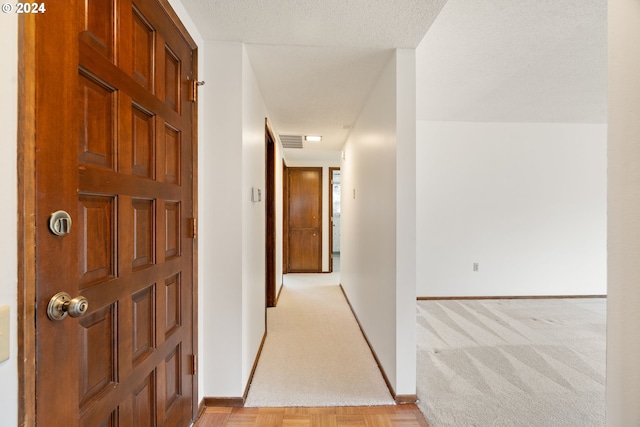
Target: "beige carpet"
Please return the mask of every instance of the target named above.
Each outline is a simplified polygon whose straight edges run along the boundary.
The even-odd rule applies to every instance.
[[[253,407],[390,405],[394,403],[368,346],[336,281],[337,275],[288,274],[277,307],[268,311],[268,335],[244,406]]]
[[[418,387],[419,405],[431,427],[481,426],[584,427],[605,426],[605,358],[606,336],[606,299],[552,299],[538,300],[418,301]]]

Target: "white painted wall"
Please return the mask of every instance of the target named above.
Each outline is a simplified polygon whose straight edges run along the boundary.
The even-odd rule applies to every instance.
[[[416,343],[416,276],[417,272],[416,257],[416,109],[416,63],[415,50],[399,49],[396,53],[396,139],[396,231],[397,235],[396,256],[396,344],[397,376],[396,393],[403,395],[412,395],[416,393],[416,366],[417,362]]]
[[[373,347],[392,384],[396,385],[395,320],[396,222],[396,136],[395,54],[386,67],[369,98],[344,147],[345,156],[341,168],[342,189],[341,198],[342,217],[341,282],[369,340]]]
[[[207,40],[206,77],[207,116],[199,116],[207,138],[200,141],[201,162],[200,177],[201,228],[200,232],[201,250],[199,260],[202,272],[200,281],[204,318],[200,326],[203,331],[203,350],[200,357],[205,362],[203,397],[242,397],[265,330],[265,119],[268,113],[243,43],[219,42]],[[282,248],[281,210],[282,196],[278,194],[276,200],[278,218],[276,247]],[[282,184],[281,150],[276,148],[276,184],[280,189]],[[252,202],[252,188],[261,189],[263,196],[260,202]],[[280,278],[282,260],[280,254],[276,260],[276,274]]]
[[[243,44],[242,51],[242,187],[241,195],[242,199],[242,302],[243,351],[242,384],[246,385],[265,332],[266,277],[265,272],[265,247],[266,243],[265,228],[266,213],[265,170],[265,118],[269,116],[245,48]],[[251,188],[261,189],[262,197],[261,202],[252,202]]]
[[[399,50],[395,52],[372,91],[345,145],[345,157],[341,165],[342,188],[341,206],[342,216],[341,281],[356,313],[389,379],[397,394],[415,394],[415,237],[411,235],[415,229],[415,165],[413,161],[415,149],[415,52]],[[397,225],[397,219],[407,222]],[[399,271],[398,266],[407,270]]]
[[[3,201],[0,205],[0,221],[4,224],[5,236],[0,244],[0,269],[3,278],[0,284],[0,306],[8,305],[10,309],[10,359],[0,364],[0,411],[4,423],[9,426],[17,425],[18,408],[17,363],[17,235],[17,172],[16,165],[17,143],[17,64],[18,60],[17,49],[18,42],[17,31],[17,15],[4,14],[0,18],[0,38],[2,42],[4,59],[0,65],[0,123],[0,127],[3,131],[3,140],[0,144],[0,192],[3,196]]]
[[[335,156],[339,159],[334,161],[321,160],[323,161],[299,160],[289,160],[285,159],[288,167],[322,167],[322,226],[322,272],[329,272],[329,236],[332,231],[330,227],[330,218],[331,212],[329,206],[329,182],[330,178],[329,171],[329,167],[340,167],[339,153]],[[281,183],[278,189],[282,189]]]
[[[609,67],[608,138],[608,263],[607,351],[607,425],[612,427],[640,425],[640,366],[640,335],[637,331],[640,327],[640,245],[640,166],[640,86],[637,81],[640,70],[640,58],[637,53],[640,39],[640,4],[633,0],[610,0],[608,12]]]
[[[242,235],[243,229],[243,200],[246,193],[242,179],[243,131],[242,85],[243,81],[243,46],[239,43],[223,43],[206,40],[205,72],[201,77],[207,84],[201,88],[201,99],[208,103],[206,115],[200,114],[199,123],[204,129],[205,137],[199,141],[199,208],[200,212],[199,231],[200,300],[203,307],[203,322],[200,326],[203,336],[200,358],[203,371],[203,396],[239,397],[243,392],[242,378],[243,368],[243,295],[242,291],[243,269]]]
[[[417,164],[418,260],[417,295],[423,296],[606,295],[606,124],[492,123],[418,122]],[[479,272],[473,272],[473,262],[479,262]]]

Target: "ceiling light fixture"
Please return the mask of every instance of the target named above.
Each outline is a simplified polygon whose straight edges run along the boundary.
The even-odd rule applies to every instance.
[[[319,136],[305,135],[305,141],[314,142],[318,142],[322,141],[322,136]]]

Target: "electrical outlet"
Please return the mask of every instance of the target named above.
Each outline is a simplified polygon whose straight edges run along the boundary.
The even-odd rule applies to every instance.
[[[478,272],[479,270],[479,263],[475,262],[477,263],[473,263],[473,270],[474,272]]]

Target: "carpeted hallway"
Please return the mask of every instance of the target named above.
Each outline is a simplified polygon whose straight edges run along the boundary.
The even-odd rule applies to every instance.
[[[384,381],[377,365],[342,292],[338,285],[339,274],[287,274],[277,307],[268,310],[268,333],[247,398],[245,407],[320,406],[354,406],[393,405],[394,401]]]

